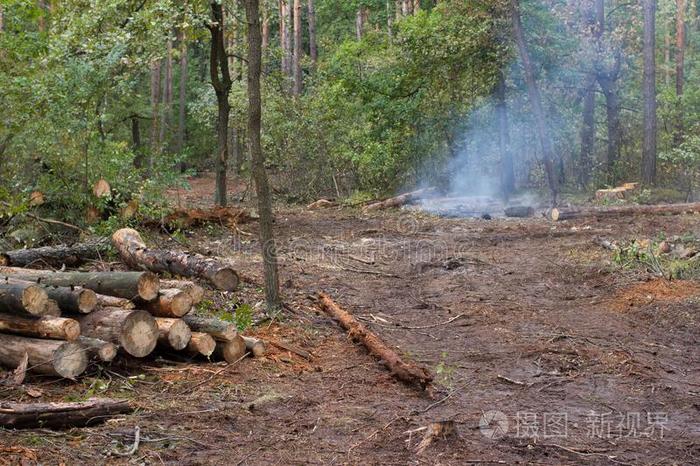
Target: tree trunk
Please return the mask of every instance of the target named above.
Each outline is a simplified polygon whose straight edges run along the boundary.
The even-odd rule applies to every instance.
[[[554,154],[543,107],[539,87],[536,81],[533,68],[527,47],[521,22],[519,0],[511,0],[511,15],[513,31],[521,59],[530,102],[535,119],[537,132],[543,152],[543,161],[551,195],[551,200],[553,205],[558,204],[559,188],[559,181],[554,168]]]
[[[82,336],[78,338],[78,343],[82,346],[86,348],[89,355],[103,362],[111,362],[117,356],[118,350],[117,345],[99,339]]]
[[[42,403],[22,403],[4,402],[0,407],[0,426],[11,429],[32,428],[51,428],[84,427],[100,423],[115,415],[130,413],[132,410],[127,400],[95,399],[80,402]]]
[[[224,360],[228,363],[231,364],[236,362],[245,356],[247,351],[245,340],[240,335],[236,335],[234,339],[225,342],[217,341],[214,353],[216,358]]]
[[[161,289],[157,299],[149,303],[144,303],[144,308],[157,317],[165,317],[178,318],[183,316],[189,312],[192,308],[192,300],[190,296],[187,292],[176,289]]]
[[[47,306],[49,298],[44,288],[32,283],[28,283],[18,282],[14,280],[10,281],[7,278],[0,283],[0,306],[4,311],[27,316],[40,316],[49,314],[50,310]]]
[[[24,249],[9,251],[0,254],[0,265],[4,266],[23,267],[39,266],[60,268],[64,266],[69,267],[76,267],[89,260],[98,259],[102,258],[107,252],[109,248],[109,243],[102,240],[89,243],[80,243],[69,246],[47,246],[38,248]]]
[[[509,131],[506,98],[506,88],[505,75],[501,71],[496,88],[496,112],[498,123],[498,141],[501,160],[501,192],[506,200],[515,192],[515,179],[513,161],[513,157],[510,145],[510,136]]]
[[[261,357],[265,355],[266,350],[266,346],[264,341],[255,338],[249,337],[243,337],[244,343],[245,341],[246,351],[250,353],[255,357]]]
[[[303,45],[302,42],[302,17],[301,0],[294,0],[294,10],[293,31],[294,35],[293,46],[293,95],[297,97],[301,95],[303,85],[302,80],[301,58]]]
[[[148,312],[140,310],[128,310],[117,308],[105,308],[77,318],[80,323],[82,335],[100,339],[118,344],[129,354],[136,357],[144,357],[151,353],[156,345],[159,334],[158,327],[154,318]]]
[[[211,336],[205,333],[197,332],[191,332],[191,338],[185,349],[187,353],[193,356],[203,356],[207,358],[213,354],[216,348],[216,342]],[[248,1],[252,0],[245,0]]]
[[[676,0],[676,5],[677,9],[676,16],[676,95],[677,98],[676,121],[674,136],[674,145],[679,145],[683,142],[684,122],[683,100],[684,86],[685,49],[686,45],[685,32],[685,14],[686,4],[685,0]]]
[[[68,342],[57,340],[51,340],[30,338],[4,334],[0,334],[0,364],[13,369],[19,366],[26,354],[28,358],[28,370],[36,373],[62,377],[73,379],[84,372],[88,363],[88,358],[83,347],[75,342]],[[0,411],[4,405],[0,404]]]
[[[134,154],[133,164],[135,168],[143,168],[143,154],[141,138],[140,127],[140,121],[139,116],[134,114],[130,117],[131,121],[132,150]]]
[[[673,21],[670,20],[666,22],[666,30],[664,34],[664,67],[663,65],[665,87],[670,87],[671,83],[671,72],[672,68],[671,61],[671,56],[672,34],[671,30],[673,26]]]
[[[316,16],[315,9],[314,0],[307,0],[308,20],[309,48],[309,53],[314,67],[317,63],[318,57],[317,43],[316,32]]]
[[[232,341],[238,334],[235,325],[218,319],[201,317],[192,315],[187,315],[183,317],[183,320],[193,331],[210,334],[216,341]]]
[[[169,37],[167,41],[166,49],[165,70],[165,75],[163,81],[163,96],[162,119],[162,123],[160,127],[160,134],[159,139],[167,148],[168,133],[172,125],[173,78],[173,54],[172,39]]]
[[[154,249],[147,248],[137,231],[127,228],[116,231],[113,235],[112,240],[122,259],[130,267],[136,269],[146,269],[156,272],[164,272],[189,277],[199,277],[207,279],[219,289],[232,292],[238,286],[239,278],[235,271],[213,259],[196,254],[191,255],[175,251]]]
[[[158,277],[151,272],[57,272],[6,267],[0,267],[0,274],[21,280],[33,281],[44,285],[64,287],[83,287],[94,291],[99,294],[129,299],[139,298],[144,301],[151,301],[157,297],[160,286]]]
[[[579,174],[579,185],[584,189],[587,187],[590,180],[590,175],[593,165],[593,157],[595,146],[595,105],[596,101],[595,88],[595,77],[591,77],[587,82],[583,101],[583,105],[581,135],[581,144],[578,170]]]
[[[261,92],[260,85],[261,63],[261,41],[259,17],[259,0],[246,0],[246,15],[249,29],[248,38],[248,96],[249,100],[248,115],[248,144],[257,194],[260,229],[260,240],[263,261],[267,307],[270,312],[279,307],[280,303],[277,258],[272,226],[273,222],[270,187],[265,169],[261,141]]]
[[[9,333],[38,338],[43,338],[72,341],[76,340],[80,335],[80,325],[76,320],[68,318],[54,317],[43,317],[39,318],[29,317],[21,317],[13,315],[0,313],[0,332]]]
[[[187,91],[188,63],[188,54],[186,34],[183,29],[180,34],[180,46],[181,50],[180,63],[179,90],[178,119],[178,125],[176,150],[179,154],[183,151],[185,144]],[[181,166],[181,172],[183,167]]]
[[[270,33],[270,20],[268,10],[265,4],[262,9],[262,38],[261,47],[264,52],[269,47]]]
[[[192,334],[191,330],[183,320],[172,318],[162,318],[160,317],[155,319],[158,327],[159,335],[158,340],[160,344],[178,351],[186,348],[191,338]]]
[[[228,131],[230,108],[228,98],[232,84],[225,45],[223,5],[214,0],[210,2],[213,23],[209,27],[211,35],[210,68],[211,82],[216,94],[218,111],[216,128],[217,132],[216,182],[215,203],[220,206],[227,206],[227,178]]]
[[[643,45],[644,67],[643,80],[644,115],[644,133],[642,153],[642,181],[645,186],[655,185],[657,166],[657,122],[656,109],[657,105],[656,96],[656,65],[655,48],[656,40],[655,36],[656,22],[656,0],[643,0],[644,20],[644,27],[643,32],[644,38]]]
[[[626,216],[645,215],[660,215],[664,214],[675,215],[679,215],[691,213],[700,213],[700,203],[688,203],[684,204],[644,205],[630,205],[615,207],[572,208],[570,209],[551,209],[547,216],[553,221],[560,221],[573,219],[592,218],[604,219],[605,218],[617,218]]]
[[[368,11],[366,6],[360,6],[357,11],[356,18],[356,38],[358,41],[362,40],[368,18]]]
[[[284,70],[284,74],[288,76],[292,75],[292,19],[293,9],[292,0],[285,0],[283,3],[284,12],[283,10],[284,32],[283,40],[284,42],[283,48],[284,59],[283,63],[285,64]]]
[[[148,176],[152,176],[154,168],[154,156],[160,153],[159,127],[160,121],[160,92],[161,70],[161,64],[158,59],[151,64],[151,116],[152,120],[151,125],[151,150],[148,157],[147,172]]]

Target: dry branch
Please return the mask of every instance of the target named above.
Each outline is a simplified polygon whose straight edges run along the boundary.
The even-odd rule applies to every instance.
[[[128,413],[133,411],[126,400],[99,399],[91,399],[83,402],[65,403],[18,403],[4,402],[0,404],[0,425],[6,428],[49,428],[82,427],[99,423],[114,415]]]
[[[25,354],[28,356],[28,370],[43,374],[63,377],[72,379],[81,374],[87,367],[88,359],[84,348],[77,343],[54,340],[38,339],[4,334],[0,334],[0,363],[11,368],[17,367],[21,362]]]
[[[126,228],[116,231],[112,237],[113,243],[125,263],[133,269],[146,269],[155,272],[165,272],[188,277],[200,277],[210,281],[217,289],[232,291],[238,286],[239,280],[238,274],[231,268],[214,259],[197,254],[190,254],[168,250],[148,249],[139,234],[136,230]]]
[[[46,338],[72,341],[77,339],[80,335],[80,326],[78,321],[69,318],[53,317],[22,317],[14,315],[0,313],[0,331],[14,334],[40,338]]]
[[[380,210],[390,208],[400,207],[410,202],[427,197],[437,192],[437,188],[431,187],[407,193],[381,201],[370,204],[364,207],[363,211],[367,212],[376,210]]]
[[[328,296],[320,292],[319,301],[321,309],[337,321],[348,331],[351,338],[362,343],[371,354],[383,361],[394,376],[405,383],[425,389],[432,381],[433,377],[428,370],[413,363],[406,363],[376,335],[359,322],[348,312],[343,309]]]

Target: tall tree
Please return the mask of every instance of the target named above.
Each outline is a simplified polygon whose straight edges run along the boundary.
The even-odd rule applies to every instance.
[[[172,39],[168,37],[166,47],[165,70],[165,75],[163,81],[163,96],[162,100],[163,104],[162,111],[163,115],[162,122],[160,129],[160,140],[164,142],[167,148],[168,139],[167,135],[172,125],[172,112],[173,90],[173,48]]]
[[[316,65],[318,58],[317,42],[316,31],[316,14],[315,9],[314,0],[307,0],[308,20],[309,48],[309,53],[313,64]]]
[[[187,87],[188,65],[188,53],[186,32],[184,28],[180,30],[180,66],[179,85],[178,108],[178,125],[176,143],[176,150],[179,154],[184,149],[185,141],[186,110],[187,100]]]
[[[685,17],[686,4],[685,0],[676,0],[676,83],[677,110],[676,121],[676,126],[674,134],[674,143],[677,145],[683,143],[684,119],[683,103],[684,83],[685,75],[684,71],[685,65],[685,50],[686,46],[685,31],[686,30]]]
[[[356,15],[356,21],[355,25],[356,33],[356,38],[359,42],[362,39],[368,18],[369,13],[367,7],[362,4],[358,9]]]
[[[160,120],[160,97],[161,69],[161,60],[154,60],[151,65],[151,119],[152,117],[150,140],[151,149],[149,153],[147,168],[147,172],[149,176],[153,174],[154,166],[154,157],[160,153],[160,134],[159,130]]]
[[[210,77],[217,99],[217,121],[216,125],[217,135],[217,154],[215,162],[216,170],[216,182],[215,203],[220,206],[227,206],[227,168],[228,146],[228,130],[230,110],[230,105],[228,99],[232,84],[225,44],[223,5],[214,0],[210,3],[212,17],[208,27],[211,35],[210,64]]]
[[[293,25],[293,30],[294,34],[293,41],[293,95],[297,96],[301,95],[302,89],[302,79],[301,58],[303,50],[302,35],[302,9],[301,0],[294,0]]]
[[[531,108],[534,116],[538,138],[542,149],[543,157],[543,162],[550,190],[552,205],[558,204],[559,188],[559,181],[554,169],[554,154],[552,144],[548,130],[539,87],[535,77],[534,71],[525,39],[521,21],[519,0],[511,0],[510,5],[510,9],[513,32],[521,60]]]
[[[280,298],[276,248],[272,230],[273,218],[270,188],[264,164],[264,156],[261,143],[261,90],[260,81],[262,60],[261,53],[261,35],[259,15],[259,0],[244,0],[248,25],[248,143],[258,203],[260,234],[264,272],[266,298],[268,311],[273,311],[280,307],[281,302]]]
[[[4,32],[4,7],[1,3],[0,6],[0,33]]]
[[[656,49],[656,0],[643,0],[643,14],[644,18],[643,37],[643,88],[644,110],[644,129],[642,153],[642,181],[645,186],[653,185],[656,180],[657,150],[657,119],[656,110],[657,106],[656,95],[656,59],[655,55]]]
[[[262,11],[262,40],[261,45],[263,52],[269,47],[270,31],[270,21],[269,12],[265,2],[263,2]]]
[[[511,148],[506,99],[506,86],[505,75],[501,71],[496,88],[496,112],[498,123],[498,142],[501,161],[501,191],[506,200],[515,192],[515,181],[513,159]]]
[[[283,54],[283,72],[288,76],[292,76],[292,13],[292,0],[287,0],[282,2],[283,4],[283,16],[282,20],[284,24],[283,47],[282,46]]]

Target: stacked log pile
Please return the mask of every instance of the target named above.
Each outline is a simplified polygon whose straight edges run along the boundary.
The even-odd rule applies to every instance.
[[[30,372],[74,379],[84,372],[90,362],[108,363],[121,353],[142,359],[155,351],[182,354],[189,357],[205,358],[214,357],[233,363],[247,355],[262,356],[265,350],[263,341],[241,337],[234,324],[215,319],[196,316],[191,312],[204,297],[204,289],[190,280],[161,280],[155,273],[138,264],[140,259],[147,260],[159,272],[170,260],[178,255],[168,251],[168,259],[159,264],[157,260],[159,250],[151,250],[134,244],[142,241],[132,229],[128,235],[130,247],[119,251],[130,255],[126,263],[140,271],[118,272],[104,272],[50,271],[0,266],[0,364],[10,369],[24,367]],[[192,273],[214,283],[219,282],[217,274],[222,274],[224,288],[232,288],[239,278],[233,270],[207,258],[183,255],[185,261],[172,266],[181,271],[189,264],[196,263],[197,273]]]

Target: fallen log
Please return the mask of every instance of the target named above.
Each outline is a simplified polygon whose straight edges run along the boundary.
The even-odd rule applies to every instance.
[[[108,418],[120,414],[125,414],[132,411],[127,400],[98,399],[94,398],[80,402],[44,403],[22,403],[4,402],[0,403],[0,426],[13,429],[28,428],[54,428],[83,427],[103,422]]]
[[[78,321],[69,318],[53,317],[22,317],[14,315],[0,313],[0,331],[20,335],[38,338],[46,338],[60,340],[75,341],[80,335],[80,326]]]
[[[376,335],[359,322],[348,312],[343,309],[328,296],[320,292],[319,297],[320,308],[330,316],[340,323],[342,327],[346,329],[353,340],[361,342],[371,354],[381,360],[395,377],[409,385],[418,386],[424,389],[432,382],[433,377],[428,370],[413,363],[404,362],[396,352],[390,348]]]
[[[144,303],[144,308],[157,317],[165,317],[178,318],[183,316],[189,312],[192,308],[192,300],[189,294],[178,289],[165,289],[160,291],[156,300],[148,303]]]
[[[49,300],[54,302],[59,311],[58,316],[61,311],[79,313],[87,313],[92,312],[97,305],[97,298],[95,292],[86,288],[61,287],[39,284],[47,294]],[[22,280],[7,276],[3,279],[7,283],[14,283],[29,286],[35,286],[38,284],[32,281]]]
[[[237,333],[236,326],[228,322],[212,318],[207,318],[191,315],[185,315],[182,320],[194,331],[199,332],[206,333],[212,336],[216,341],[231,341],[236,337]]]
[[[0,363],[13,369],[18,366],[26,354],[28,358],[28,371],[32,371],[37,373],[74,379],[86,369],[88,361],[85,349],[80,345],[74,342],[68,342],[57,340],[51,340],[31,338],[5,334],[0,334]]]
[[[245,337],[244,335],[243,339],[245,343],[246,349],[249,352],[255,357],[261,357],[265,355],[266,350],[266,346],[263,340],[258,339],[250,337]]]
[[[151,301],[157,297],[160,286],[158,277],[150,272],[57,272],[9,267],[0,267],[0,274],[22,280],[32,281],[45,285],[64,287],[81,287],[90,289],[99,294],[114,296],[129,299],[139,298],[145,301]]]
[[[431,187],[407,193],[381,201],[370,204],[364,207],[362,210],[366,212],[391,208],[400,207],[408,203],[431,195],[437,192],[437,188]]]
[[[125,309],[135,309],[135,304],[131,301],[129,299],[99,294],[96,295],[98,306],[99,308],[106,307],[113,307]]]
[[[220,341],[216,342],[216,347],[214,353],[216,358],[225,360],[228,363],[233,363],[244,357],[247,351],[246,343],[241,335],[236,335],[236,337],[230,341]]]
[[[183,320],[174,318],[166,318],[158,317],[155,319],[159,332],[158,342],[164,346],[177,350],[181,350],[186,348],[192,336],[191,330]]]
[[[111,362],[116,356],[118,352],[118,346],[110,342],[94,338],[80,336],[77,342],[87,349],[88,354],[92,357],[96,358],[103,362]]]
[[[159,334],[158,326],[154,318],[147,311],[139,310],[128,310],[117,308],[104,308],[77,318],[80,323],[82,335],[116,343],[129,354],[136,357],[144,357],[151,353],[156,346]]]
[[[112,237],[112,241],[124,262],[130,267],[136,269],[147,269],[154,272],[166,272],[177,275],[189,277],[200,277],[210,281],[218,290],[233,291],[239,285],[239,275],[231,268],[214,259],[197,254],[190,254],[168,250],[152,249],[147,248],[139,234],[136,230],[125,228],[115,232]]]
[[[23,267],[34,266],[51,267],[60,268],[65,265],[67,267],[76,267],[89,260],[100,259],[109,249],[109,241],[103,238],[96,241],[85,243],[80,243],[69,246],[64,245],[58,246],[48,246],[36,248],[14,250],[4,252],[0,254],[0,266],[6,266]]]
[[[534,208],[529,206],[513,206],[505,208],[504,212],[506,217],[513,218],[528,218],[534,216],[535,212]]]
[[[192,305],[197,305],[204,299],[204,289],[200,286],[191,281],[185,280],[161,279],[161,287],[165,289],[178,289],[189,294],[192,301]]]
[[[22,283],[14,281],[10,281],[6,279],[0,282],[0,308],[6,312],[10,312],[22,315],[33,315],[38,316],[50,314],[52,310],[47,307],[49,297],[46,292],[42,287],[32,283]]]
[[[192,332],[190,341],[189,341],[185,350],[187,353],[193,356],[203,356],[207,358],[213,354],[216,347],[216,342],[209,334],[200,332]]]
[[[548,218],[554,222],[559,221],[583,218],[596,218],[600,219],[626,216],[645,215],[679,215],[689,213],[700,213],[700,203],[682,203],[680,204],[648,205],[632,205],[608,207],[568,208],[570,209],[558,208],[553,208],[548,213]]]

